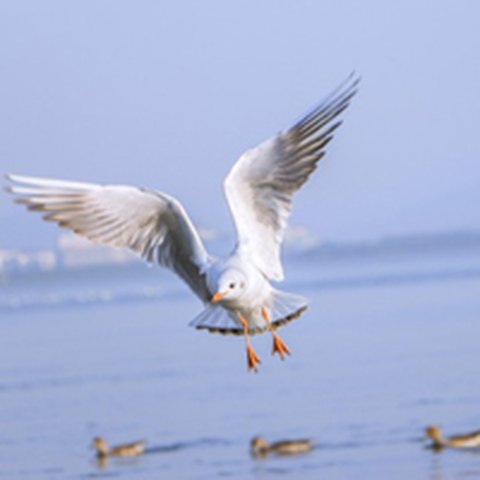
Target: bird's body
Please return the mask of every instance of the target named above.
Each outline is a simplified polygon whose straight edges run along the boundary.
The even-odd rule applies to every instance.
[[[278,455],[294,455],[308,453],[312,448],[312,440],[308,439],[281,440],[270,444],[263,437],[254,437],[250,443],[250,451],[252,456],[256,458],[263,458],[271,454]]]
[[[465,434],[456,435],[444,438],[441,429],[437,426],[430,426],[425,429],[425,433],[432,441],[432,448],[439,449],[447,447],[461,449],[476,448],[480,448],[480,431],[472,432]]]
[[[93,441],[93,446],[97,453],[97,458],[116,457],[132,457],[142,455],[145,451],[145,441],[138,441],[119,445],[109,448],[104,439],[100,437],[95,437]]]
[[[218,331],[224,334],[243,335],[243,326],[239,319],[240,315],[246,320],[249,334],[261,333],[267,329],[262,313],[262,307],[269,312],[272,323],[284,321],[289,314],[295,313],[299,310],[306,307],[306,301],[302,297],[283,292],[274,288],[268,280],[250,260],[247,256],[243,255],[239,251],[225,259],[216,259],[206,273],[206,283],[209,290],[215,292],[218,288],[219,280],[223,278],[232,279],[229,285],[228,280],[225,290],[228,290],[231,283],[240,284],[245,283],[236,296],[225,296],[221,301],[221,305],[216,302],[207,304],[205,310],[191,322],[192,325],[201,328],[213,329],[218,325]],[[244,280],[248,278],[248,282]],[[283,302],[280,306],[279,302]]]
[[[293,126],[243,154],[234,165],[224,183],[225,194],[233,217],[237,233],[237,243],[231,255],[224,259],[216,258],[207,252],[197,231],[182,205],[174,198],[162,192],[121,185],[104,185],[12,175],[6,175],[13,184],[6,189],[17,196],[16,201],[31,210],[45,212],[44,218],[98,243],[131,249],[150,262],[155,262],[171,270],[183,279],[206,307],[191,323],[194,327],[219,333],[244,335],[247,348],[248,369],[255,369],[260,360],[250,345],[249,335],[269,330],[273,338],[273,353],[278,353],[282,359],[291,352],[276,334],[276,328],[299,316],[307,308],[307,301],[302,297],[278,290],[271,285],[270,281],[281,281],[284,276],[279,253],[294,194],[305,182],[325,153],[325,147],[333,137],[333,133],[341,123],[337,118],[348,106],[356,91],[358,79],[350,77],[316,108]]]

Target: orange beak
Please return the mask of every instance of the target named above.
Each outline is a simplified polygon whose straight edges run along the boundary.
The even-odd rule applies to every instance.
[[[211,300],[212,303],[215,303],[221,300],[225,295],[225,293],[219,292],[218,292],[214,294]]]

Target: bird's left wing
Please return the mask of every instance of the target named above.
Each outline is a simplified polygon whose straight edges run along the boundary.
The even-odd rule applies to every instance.
[[[292,127],[243,154],[235,164],[225,180],[224,187],[225,193],[234,221],[237,232],[237,248],[244,252],[263,273],[267,277],[274,280],[283,280],[283,273],[280,257],[280,247],[291,207],[293,194],[306,182],[310,174],[315,170],[317,162],[324,156],[326,146],[341,123],[338,117],[348,106],[351,99],[356,93],[359,79],[351,75],[314,110]]]
[[[209,258],[197,231],[181,204],[175,199],[163,193],[122,185],[102,185],[40,178],[17,175],[6,175],[12,184],[5,189],[16,195],[16,202],[27,206],[29,210],[45,212],[43,219],[56,222],[59,226],[69,228],[74,232],[100,244],[116,247],[125,247],[139,254],[150,262],[156,262],[178,274],[203,301],[208,301],[210,296],[206,284],[204,271],[208,264]]]

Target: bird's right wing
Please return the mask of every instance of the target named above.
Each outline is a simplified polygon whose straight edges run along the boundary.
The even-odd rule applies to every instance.
[[[154,261],[178,274],[203,301],[211,299],[206,284],[204,272],[209,262],[209,258],[197,231],[181,204],[175,199],[163,193],[122,185],[102,185],[31,177],[16,175],[6,175],[12,184],[5,189],[16,195],[16,202],[27,206],[29,210],[45,212],[43,219],[56,222],[59,226],[69,228],[74,232],[100,244],[116,247],[125,247],[139,254],[150,262]]]

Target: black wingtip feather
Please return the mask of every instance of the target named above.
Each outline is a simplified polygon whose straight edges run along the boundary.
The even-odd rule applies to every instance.
[[[344,80],[325,97],[320,101],[318,105],[311,110],[298,121],[295,124],[293,128],[297,128],[302,125],[305,125],[311,121],[316,115],[324,113],[325,108],[329,108],[338,103],[348,102],[357,92],[361,77],[353,70]]]

